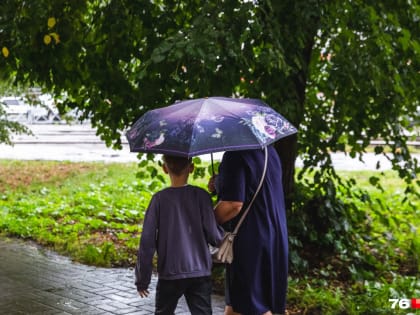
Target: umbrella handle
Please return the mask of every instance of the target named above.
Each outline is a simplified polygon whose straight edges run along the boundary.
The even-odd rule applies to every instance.
[[[212,176],[214,176],[214,168],[213,157],[213,153],[211,153],[211,162]]]

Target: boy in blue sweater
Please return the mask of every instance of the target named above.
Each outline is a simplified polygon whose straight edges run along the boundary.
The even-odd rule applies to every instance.
[[[223,229],[217,225],[214,215],[212,200],[208,192],[201,188],[188,184],[188,178],[194,167],[190,158],[163,155],[163,170],[170,176],[171,186],[160,191],[153,195],[145,215],[135,271],[137,289],[141,297],[147,297],[152,271],[152,262],[155,251],[157,254],[157,260],[158,282],[156,290],[156,297],[155,314],[174,314],[179,298],[184,295],[191,314],[212,314],[211,301],[212,286],[211,281],[211,273],[212,261],[209,250],[208,245],[218,246],[223,237]]]

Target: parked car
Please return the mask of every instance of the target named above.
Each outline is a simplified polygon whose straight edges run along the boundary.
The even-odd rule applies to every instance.
[[[45,122],[60,121],[60,117],[57,109],[52,103],[44,101],[42,98],[33,105],[28,104],[23,98],[17,97],[1,97],[0,101],[4,108],[8,119],[16,121],[30,123]]]
[[[47,122],[61,121],[60,115],[58,110],[54,103],[54,99],[49,95],[45,94],[40,94],[34,102],[36,103],[32,105],[31,113],[33,122],[38,122],[49,121]]]
[[[6,113],[8,119],[10,120],[19,121],[23,122],[28,120],[29,115],[31,108],[31,106],[25,103],[22,99],[15,97],[2,97],[0,100],[2,106],[3,106]]]

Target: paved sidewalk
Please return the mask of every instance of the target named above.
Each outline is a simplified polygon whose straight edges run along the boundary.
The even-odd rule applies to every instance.
[[[156,278],[153,278],[150,297],[143,299],[139,297],[134,286],[133,270],[125,268],[100,268],[87,266],[71,262],[68,258],[58,255],[31,242],[25,242],[20,240],[0,238],[0,313],[5,315],[24,314],[50,315],[55,314],[81,314],[85,315],[114,314],[136,314],[140,315],[153,314]],[[223,314],[224,301],[222,296],[213,295],[213,314]],[[185,300],[181,300],[175,314],[190,314]]]

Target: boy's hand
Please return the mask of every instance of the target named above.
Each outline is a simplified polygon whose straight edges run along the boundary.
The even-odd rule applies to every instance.
[[[138,291],[138,292],[141,298],[143,298],[148,297],[149,293],[149,291],[147,290],[142,290]]]

